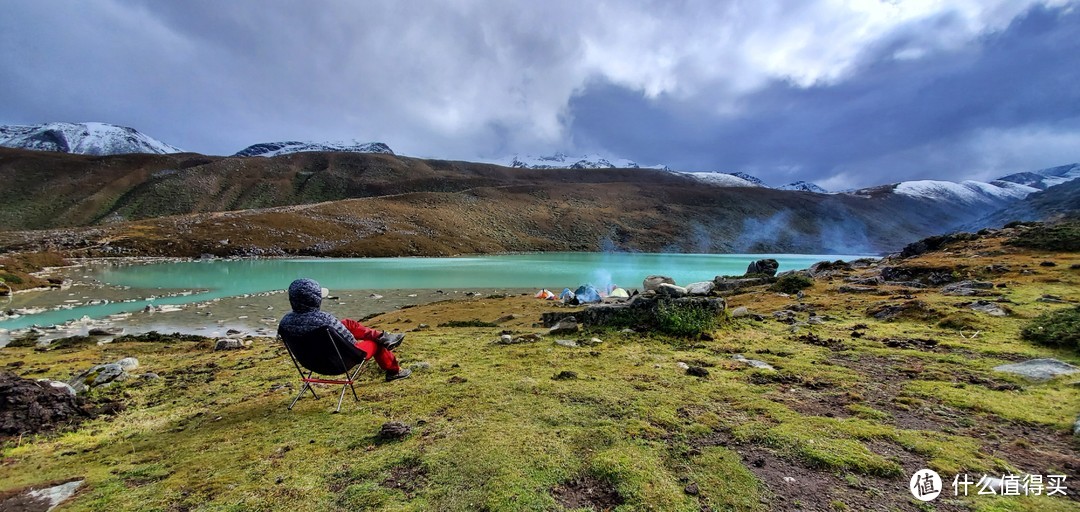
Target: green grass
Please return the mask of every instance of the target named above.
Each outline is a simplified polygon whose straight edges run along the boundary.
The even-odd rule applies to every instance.
[[[1021,337],[1039,344],[1054,347],[1058,347],[1080,351],[1080,306],[1044,313],[1034,319],[1020,331]]]
[[[885,484],[905,489],[909,463],[935,469],[948,479],[960,472],[1001,474],[1023,466],[1000,447],[1000,436],[1029,431],[1054,440],[1070,429],[1080,402],[1068,378],[1033,384],[993,371],[993,366],[1025,357],[1055,357],[1077,364],[1077,353],[1020,340],[1015,333],[1038,315],[1061,307],[1034,301],[1043,292],[1069,296],[1073,282],[1009,286],[1017,314],[1009,317],[976,317],[979,336],[931,321],[882,322],[863,315],[869,298],[811,292],[818,309],[832,319],[794,334],[780,322],[729,321],[691,310],[668,312],[668,331],[643,334],[608,331],[599,345],[569,349],[546,342],[505,345],[489,343],[502,327],[470,319],[500,316],[511,310],[527,316],[546,307],[517,296],[419,306],[407,313],[418,322],[445,319],[444,326],[412,333],[398,353],[404,365],[427,362],[409,379],[386,383],[377,369],[362,375],[358,403],[347,397],[340,414],[332,414],[335,390],[320,386],[321,401],[304,397],[291,412],[285,408],[298,389],[297,378],[281,343],[262,337],[250,349],[215,353],[208,342],[156,333],[122,338],[105,345],[75,343],[66,349],[43,352],[11,346],[0,350],[0,362],[33,378],[65,379],[95,364],[132,356],[141,362],[136,373],[155,372],[162,380],[131,379],[88,396],[122,400],[128,407],[117,416],[94,419],[69,432],[10,440],[0,448],[0,491],[76,476],[85,476],[88,485],[64,510],[422,510],[473,511],[562,510],[554,489],[584,478],[610,487],[622,500],[616,511],[770,510],[807,497],[778,502],[777,494],[796,491],[744,458],[750,449],[790,466],[793,476],[814,475],[847,492],[803,508],[859,509],[857,498],[872,491],[883,506],[910,509],[910,495],[877,489]],[[1071,502],[1045,498],[971,499],[979,510],[1065,510]],[[762,291],[742,297],[763,313],[782,308],[792,300]],[[400,441],[381,441],[376,433],[387,420],[411,424],[413,433]],[[892,337],[936,339],[935,350],[888,348],[880,340]],[[776,371],[750,369],[731,358],[737,353],[775,365]],[[954,300],[926,293],[920,298],[941,311],[955,312]],[[805,332],[841,340],[843,347],[814,345],[798,337]],[[708,378],[689,377],[678,362],[709,368]],[[863,338],[850,338],[854,324],[866,324]],[[715,339],[686,339],[704,331]],[[572,371],[577,379],[551,378]],[[525,322],[508,327],[527,332]]]

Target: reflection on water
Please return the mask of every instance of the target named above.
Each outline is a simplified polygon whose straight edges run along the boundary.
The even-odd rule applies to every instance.
[[[0,321],[0,328],[12,330],[35,325],[52,325],[84,317],[101,318],[111,314],[141,310],[148,305],[175,305],[281,290],[297,277],[313,278],[332,290],[437,289],[518,288],[548,288],[556,290],[588,283],[601,288],[611,284],[634,288],[648,275],[659,274],[670,276],[679,284],[710,280],[719,275],[742,275],[751,261],[772,257],[779,261],[781,271],[805,268],[820,260],[854,259],[860,256],[828,255],[740,254],[539,253],[533,254],[435,258],[294,259],[193,261],[124,266],[103,266],[80,271],[87,280],[100,282],[107,286],[40,297],[56,306],[67,300],[71,308]],[[202,290],[198,293],[169,296],[168,291]],[[107,304],[85,304],[109,299]],[[160,296],[147,301],[150,295]]]

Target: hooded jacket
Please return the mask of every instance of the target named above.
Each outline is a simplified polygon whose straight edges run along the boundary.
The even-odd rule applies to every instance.
[[[321,327],[329,327],[338,333],[343,339],[351,344],[356,344],[355,336],[333,315],[320,310],[322,299],[322,290],[319,283],[311,279],[302,278],[292,282],[288,290],[289,299],[292,311],[284,316],[279,323],[278,332],[285,335],[301,336]]]

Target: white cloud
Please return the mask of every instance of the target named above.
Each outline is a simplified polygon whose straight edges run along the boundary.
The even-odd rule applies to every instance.
[[[193,150],[226,154],[248,143],[279,139],[380,140],[409,155],[469,158],[503,152],[568,149],[569,100],[595,79],[637,90],[649,98],[667,97],[702,102],[707,112],[731,112],[738,99],[777,79],[804,86],[844,80],[856,67],[866,51],[904,35],[895,56],[908,59],[964,46],[984,33],[1000,30],[1032,4],[1064,4],[1061,0],[928,0],[716,1],[577,2],[426,1],[285,3],[243,2],[177,3],[100,1],[16,5],[0,24],[8,57],[0,59],[0,80],[23,94],[0,93],[0,103],[19,104],[20,120],[39,114],[51,120],[97,120],[130,124],[170,143]]]

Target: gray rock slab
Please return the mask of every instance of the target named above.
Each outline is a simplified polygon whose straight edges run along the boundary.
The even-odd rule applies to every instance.
[[[732,359],[738,361],[751,367],[756,368],[768,370],[775,370],[775,368],[763,361],[751,359],[746,358],[740,354],[737,354],[732,357]]]
[[[1048,380],[1061,375],[1068,375],[1080,372],[1080,368],[1062,361],[1050,358],[1037,359],[1016,363],[1001,365],[994,368],[997,371],[1019,375],[1035,380]]]

